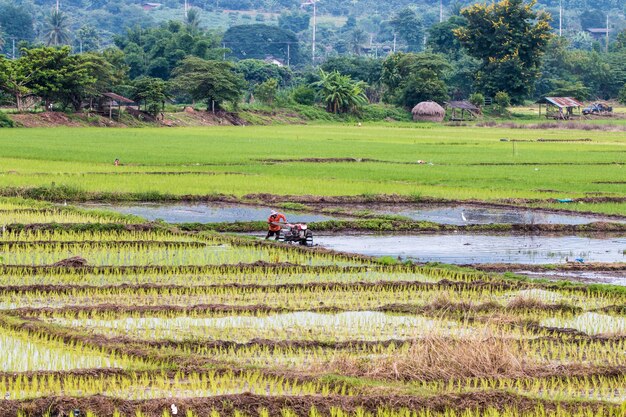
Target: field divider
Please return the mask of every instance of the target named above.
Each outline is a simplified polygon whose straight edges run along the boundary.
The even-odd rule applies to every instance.
[[[100,395],[80,398],[64,397],[53,397],[19,401],[12,400],[4,401],[0,407],[0,412],[4,415],[16,415],[21,410],[42,414],[48,411],[52,415],[65,415],[74,409],[88,410],[98,417],[110,416],[113,410],[118,410],[122,415],[129,416],[141,412],[144,417],[162,417],[164,412],[171,409],[171,404],[175,403],[180,414],[184,415],[189,411],[202,416],[209,415],[212,411],[221,417],[229,417],[234,415],[244,415],[252,417],[262,417],[267,413],[272,416],[280,416],[287,409],[291,411],[289,415],[300,417],[309,417],[314,409],[318,412],[314,415],[327,416],[336,415],[336,409],[352,415],[359,410],[378,415],[385,415],[383,410],[409,410],[413,411],[428,410],[435,412],[454,411],[458,413],[467,411],[472,415],[481,415],[491,408],[502,410],[506,415],[517,416],[510,411],[526,412],[530,415],[546,415],[560,410],[563,415],[573,415],[582,411],[584,415],[593,415],[601,410],[604,417],[618,417],[623,415],[618,405],[596,401],[559,401],[530,398],[526,396],[503,391],[492,390],[455,394],[443,394],[435,396],[383,395],[373,395],[349,397],[337,395],[319,396],[270,396],[250,394],[225,395],[201,398],[167,398],[152,400],[127,400],[112,398]]]
[[[495,291],[536,288],[530,284],[523,282],[512,283],[504,282],[487,283],[483,282],[458,282],[446,280],[435,282],[403,281],[351,282],[317,282],[270,284],[249,284],[229,283],[192,286],[175,285],[139,284],[125,284],[109,286],[81,285],[43,285],[9,286],[0,287],[0,294],[17,293],[31,293],[29,292],[62,294],[75,293],[79,291],[108,291],[112,292],[119,291],[154,290],[186,292],[198,292],[216,289],[240,289],[246,291],[252,290],[262,292],[286,290],[290,289],[299,290],[316,290],[323,291],[361,289],[406,290],[439,289],[446,289],[459,290],[473,288],[488,288]]]

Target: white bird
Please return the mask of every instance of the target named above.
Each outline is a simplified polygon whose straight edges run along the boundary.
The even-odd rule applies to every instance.
[[[463,210],[461,213],[462,220],[465,222],[467,222],[467,220],[465,216]]]
[[[65,199],[64,204],[64,206],[67,206],[67,202]]]
[[[178,410],[175,404],[173,404],[171,405],[172,415],[177,415],[178,411]]]

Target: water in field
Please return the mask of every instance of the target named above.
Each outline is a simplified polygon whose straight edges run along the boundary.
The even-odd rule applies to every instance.
[[[438,262],[454,264],[493,263],[534,264],[562,263],[580,258],[585,262],[626,262],[626,237],[597,237],[592,238],[577,236],[481,235],[471,234],[374,235],[363,235],[333,236],[315,235],[315,244],[339,251],[357,253],[372,256],[387,256],[421,262]]]
[[[626,271],[562,271],[516,271],[517,274],[524,275],[533,278],[542,278],[558,280],[565,280],[588,283],[599,283],[626,286]]]
[[[259,221],[266,221],[270,214],[271,209],[278,209],[274,207],[263,207],[247,205],[226,203],[189,203],[159,204],[143,203],[132,205],[90,204],[81,206],[85,208],[92,208],[116,211],[123,214],[132,214],[150,220],[160,219],[170,223],[224,223]],[[320,214],[286,211],[280,210],[286,217],[288,222],[299,223],[316,222],[336,219],[336,217]]]
[[[503,208],[483,207],[467,205],[439,206],[431,206],[425,207],[401,205],[377,205],[372,207],[364,206],[351,208],[350,211],[368,210],[375,214],[399,215],[418,221],[427,221],[441,224],[460,225],[485,224],[566,224],[570,225],[585,224],[596,222],[614,222],[625,223],[626,219],[601,216],[561,213],[519,208]]]

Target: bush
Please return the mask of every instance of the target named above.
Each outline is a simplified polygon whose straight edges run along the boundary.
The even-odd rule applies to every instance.
[[[618,99],[620,103],[626,105],[626,83],[620,92]]]
[[[496,111],[500,114],[505,114],[510,106],[511,102],[510,96],[505,92],[501,91],[496,93],[494,100],[494,107]]]
[[[9,118],[7,114],[1,111],[0,112],[0,128],[10,128],[15,127],[15,125],[13,121]]]
[[[479,108],[483,107],[485,103],[485,99],[483,94],[479,93],[473,93],[469,98],[469,102],[475,106]]]
[[[316,98],[316,93],[314,89],[308,86],[304,85],[300,85],[292,90],[291,96],[294,101],[299,104],[306,105],[314,105]]]

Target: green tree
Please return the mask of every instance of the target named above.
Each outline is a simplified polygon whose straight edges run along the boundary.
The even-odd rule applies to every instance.
[[[88,25],[83,25],[76,33],[75,41],[76,49],[80,53],[92,51],[96,51],[100,49],[100,36],[97,30],[94,26]]]
[[[362,51],[363,45],[367,40],[367,35],[363,29],[357,28],[349,33],[349,37],[348,41],[351,52],[355,55],[361,55]]]
[[[283,67],[270,63],[266,63],[264,60],[250,59],[241,60],[236,63],[236,69],[244,78],[248,83],[252,86],[262,83],[270,79],[275,79],[279,81],[279,85],[284,87],[292,80],[294,75],[288,67]]]
[[[293,32],[287,31],[278,27],[261,24],[255,24],[251,25],[244,25],[234,26],[228,29],[225,33],[223,39],[224,44],[232,51],[232,55],[239,59],[264,59],[269,56],[273,57],[286,63],[289,60],[291,64],[296,65],[302,62],[302,57],[300,53],[298,40],[296,36]]]
[[[621,90],[619,94],[619,95],[618,99],[620,103],[626,105],[626,83]]]
[[[452,16],[447,20],[436,24],[430,27],[428,31],[429,35],[428,37],[427,46],[435,53],[441,53],[446,55],[455,60],[460,58],[462,51],[462,46],[454,31],[465,26],[467,22],[466,19],[460,16]]]
[[[365,84],[361,81],[354,81],[349,76],[343,75],[336,71],[328,73],[320,69],[320,80],[314,83],[314,87],[316,87],[321,101],[325,103],[327,111],[333,113],[345,113],[353,110],[358,107],[367,103],[367,98],[365,94]]]
[[[441,103],[448,98],[447,87],[444,81],[444,74],[452,68],[442,55],[427,53],[413,54],[397,53],[391,55],[383,62],[382,81],[386,88],[386,92],[383,99],[387,102],[409,108],[422,101],[432,100]]]
[[[70,38],[68,19],[66,15],[61,11],[53,10],[46,19],[46,23],[44,36],[47,46],[56,46],[69,44]]]
[[[507,113],[507,109],[511,104],[511,100],[509,94],[503,91],[495,93],[494,102],[494,108],[496,112],[503,115]]]
[[[6,35],[5,39],[9,39],[11,37],[15,37],[17,40],[30,42],[35,39],[35,35],[33,23],[33,18],[34,10],[22,4],[16,4],[16,2],[4,1],[6,2],[0,2],[0,27],[3,28]]]
[[[172,85],[175,91],[188,94],[192,99],[206,102],[207,108],[212,110],[221,109],[224,102],[230,102],[236,107],[241,99],[245,86],[245,81],[242,76],[235,71],[235,67],[233,63],[222,61],[205,60],[195,57],[188,57],[182,61],[178,67],[173,71]]]
[[[198,9],[194,8],[190,8],[187,12],[186,16],[185,23],[187,27],[191,33],[195,33],[199,32],[200,28],[200,14]]]
[[[168,83],[160,78],[146,77],[142,77],[135,79],[132,83],[132,92],[130,96],[131,99],[138,103],[143,103],[145,111],[149,113],[156,118],[163,108],[166,100],[168,99],[167,90],[168,92]]]
[[[288,13],[283,13],[279,16],[278,20],[278,24],[280,28],[296,33],[298,33],[307,30],[309,27],[311,17],[308,13],[302,12],[290,12]]]
[[[531,92],[534,81],[538,78],[542,55],[551,36],[550,17],[547,13],[534,11],[535,0],[527,3],[522,0],[501,0],[500,2],[488,5],[484,4],[476,4],[462,11],[462,15],[467,19],[467,26],[453,30],[467,52],[482,62],[481,66],[476,76],[478,86],[487,96],[492,96],[499,91],[507,92],[514,102],[519,103]]]
[[[61,48],[42,47],[22,51],[23,57],[28,63],[32,69],[32,74],[29,80],[28,85],[34,94],[43,98],[46,104],[46,108],[50,107],[52,103],[59,103],[65,108],[71,105],[76,111],[80,110],[83,99],[97,92],[95,88],[103,71],[106,71],[106,61],[91,55],[72,55],[70,47],[66,46]]]
[[[23,57],[13,60],[9,60],[0,55],[0,89],[14,98],[17,110],[22,112],[23,108],[23,99],[31,93],[29,83],[33,75],[34,70],[28,61]]]
[[[393,18],[390,23],[396,32],[400,37],[406,43],[408,52],[420,52],[423,48],[424,34],[422,21],[416,13],[411,8],[406,8],[399,11]]]
[[[263,102],[271,106],[275,99],[278,92],[278,88],[279,82],[275,79],[270,79],[257,85],[254,90],[257,98]]]

